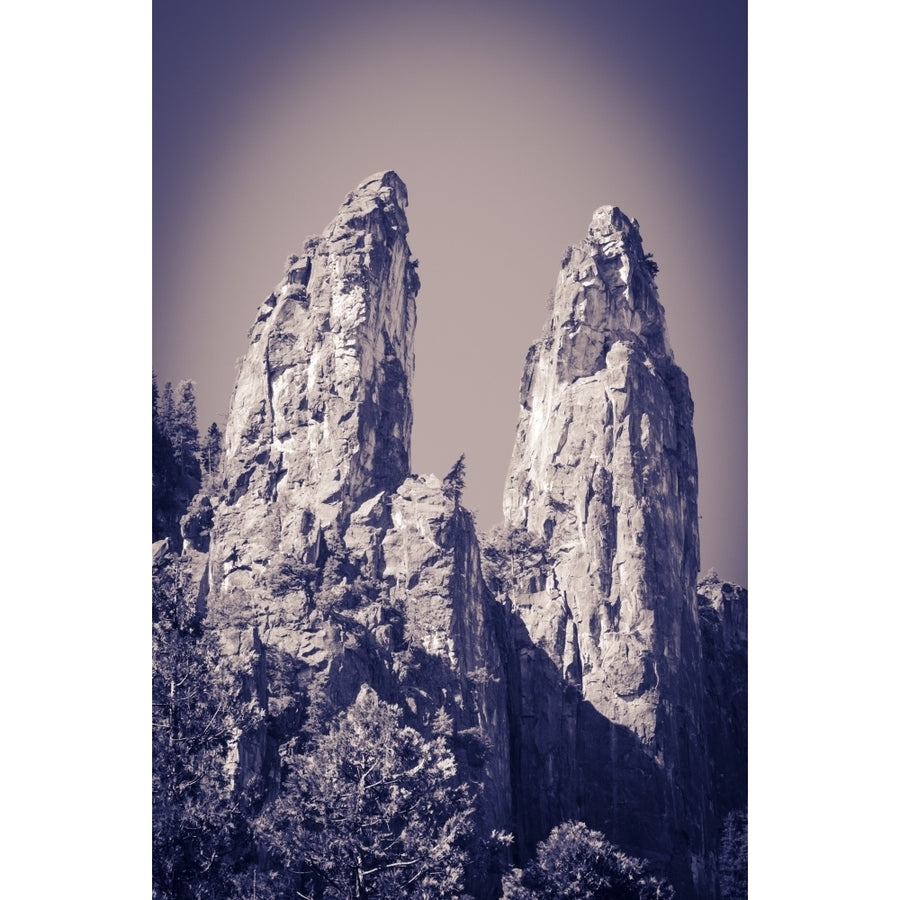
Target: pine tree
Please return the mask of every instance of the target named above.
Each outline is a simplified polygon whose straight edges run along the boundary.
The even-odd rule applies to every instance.
[[[748,896],[748,819],[746,810],[733,810],[726,816],[719,845],[719,871],[720,889],[722,900],[742,900]]]
[[[281,796],[261,822],[259,832],[284,873],[293,873],[293,883],[283,887],[283,896],[303,896],[328,899],[463,897],[464,865],[468,862],[475,806],[467,786],[458,784],[456,762],[443,736],[428,740],[412,728],[403,726],[400,710],[379,700],[372,689],[364,686],[354,705],[339,715],[329,731],[314,739],[306,752],[295,758]]]
[[[152,540],[156,541],[172,534],[176,527],[177,515],[177,502],[176,497],[179,474],[173,447],[167,433],[163,413],[165,402],[165,396],[159,397],[155,373],[153,379],[153,407],[151,452],[152,472]],[[171,399],[171,385],[167,384],[169,399]]]
[[[675,896],[671,884],[651,874],[647,861],[628,856],[613,844],[601,832],[589,830],[583,822],[568,822],[559,826],[538,846],[536,856],[523,870],[515,869],[503,878],[503,900],[600,900],[604,898],[618,898],[622,900],[670,900]]]
[[[179,383],[177,395],[173,410],[171,438],[177,463],[183,473],[199,477],[199,467],[197,461],[197,456],[199,449],[199,441],[194,381],[184,380]]]
[[[482,569],[487,584],[494,593],[514,592],[517,588],[517,579],[524,573],[541,573],[546,575],[548,568],[546,543],[523,528],[514,528],[506,523],[493,527],[488,535],[482,539]]]
[[[203,471],[207,474],[213,475],[217,473],[219,469],[221,459],[222,441],[222,434],[216,422],[212,422],[201,445],[200,451],[201,463]]]
[[[653,253],[646,253],[643,258],[643,262],[647,271],[654,280],[659,272],[659,266],[653,257]]]
[[[154,900],[185,900],[199,898],[219,900],[236,895],[230,886],[250,843],[249,826],[232,796],[225,766],[229,743],[236,728],[247,727],[258,714],[240,699],[240,681],[221,659],[216,638],[179,622],[177,588],[177,559],[169,558],[154,574],[153,592],[152,687],[152,877]]]
[[[175,403],[173,389],[171,382],[167,381],[164,386],[162,395],[158,403],[157,416],[160,428],[163,434],[171,440],[172,436]]]
[[[445,477],[442,482],[442,488],[445,496],[458,502],[465,487],[465,476],[466,472],[465,457],[464,452],[459,458]]]

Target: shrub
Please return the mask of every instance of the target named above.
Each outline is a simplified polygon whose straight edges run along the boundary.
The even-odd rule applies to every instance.
[[[620,898],[624,900],[650,900],[654,898],[672,900],[675,892],[669,883],[651,875],[648,862],[627,855],[608,840],[602,832],[589,830],[583,822],[567,822],[554,829],[545,841],[538,846],[536,856],[523,870],[515,869],[504,877],[502,900],[590,900],[594,898]]]

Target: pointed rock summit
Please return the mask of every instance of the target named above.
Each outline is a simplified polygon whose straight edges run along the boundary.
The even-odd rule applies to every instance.
[[[667,341],[664,314],[636,223],[615,207],[603,206],[594,213],[586,239],[568,251],[556,284],[551,315],[541,339],[529,349],[522,385],[520,418],[504,499],[504,513],[509,524],[544,540],[554,561],[547,587],[528,602],[534,613],[530,630],[589,701],[613,722],[629,727],[649,747],[654,745],[667,668],[674,668],[696,641],[697,622],[694,597],[699,556],[696,503],[697,465],[691,424],[692,406],[686,377],[675,364]]]
[[[407,242],[407,188],[393,171],[373,175],[350,194],[322,236],[308,240],[299,256],[290,256],[283,279],[261,305],[250,333],[250,347],[240,365],[225,434],[224,461],[226,501],[217,518],[216,542],[224,565],[220,592],[226,597],[233,588],[257,577],[266,560],[279,551],[311,565],[319,559],[326,533],[344,529],[358,503],[382,490],[396,488],[410,472],[411,384],[414,366],[413,343],[419,282]]]
[[[703,810],[691,809],[691,796],[703,796],[707,772],[690,757],[702,756],[700,637],[696,592],[698,566],[697,467],[688,379],[674,363],[655,282],[656,264],[644,252],[637,223],[616,207],[602,206],[594,213],[585,239],[567,251],[556,284],[551,315],[540,339],[528,351],[521,391],[521,409],[504,498],[504,513],[510,532],[523,532],[542,547],[546,566],[542,578],[522,580],[509,598],[534,647],[518,644],[524,661],[522,709],[544,710],[542,714],[521,717],[527,759],[541,759],[540,746],[552,745],[557,760],[551,767],[562,797],[583,799],[563,812],[603,828],[627,845],[641,841],[672,851],[672,833],[688,836],[678,851],[684,880],[701,865],[689,858],[704,841]],[[534,674],[547,659],[582,706],[562,696],[556,706],[528,687],[550,678]],[[548,776],[525,777],[523,788]]]
[[[238,374],[225,433],[222,493],[210,532],[207,582],[197,591],[227,655],[251,673],[244,693],[262,714],[255,730],[240,729],[234,734],[233,775],[236,785],[261,781],[272,796],[278,791],[278,745],[295,738],[313,703],[326,710],[346,708],[365,684],[402,709],[421,731],[429,730],[439,713],[479,745],[476,773],[468,773],[484,786],[481,809],[488,832],[510,821],[507,690],[494,600],[484,586],[473,518],[437,477],[410,475],[411,387],[418,278],[407,242],[406,188],[396,174],[387,171],[365,180],[346,200],[322,236],[308,240],[301,255],[290,257],[282,280],[260,306]]]

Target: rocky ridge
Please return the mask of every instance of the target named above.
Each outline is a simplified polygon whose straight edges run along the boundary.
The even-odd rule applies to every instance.
[[[255,726],[232,735],[231,769],[236,789],[256,784],[268,798],[278,793],[279,754],[297,735],[314,704],[335,710],[350,704],[364,683],[405,709],[409,721],[426,733],[441,710],[451,715],[458,738],[472,750],[462,775],[483,784],[483,829],[511,829],[525,855],[560,821],[579,818],[668,871],[684,897],[715,897],[715,838],[724,814],[746,802],[746,667],[746,591],[707,579],[698,598],[697,468],[688,380],[674,362],[654,281],[655,266],[643,250],[638,224],[613,206],[596,210],[584,241],[566,253],[544,334],[528,353],[521,395],[521,411],[504,500],[505,540],[480,548],[471,516],[446,481],[410,473],[411,387],[418,276],[407,242],[407,188],[394,172],[369,177],[349,196],[328,228],[289,260],[283,278],[259,308],[235,386],[225,437],[220,493],[197,497],[182,524],[184,547],[179,560],[182,601],[219,636],[226,654],[243,662],[245,696],[259,711]],[[497,882],[485,882],[483,897],[496,896]]]

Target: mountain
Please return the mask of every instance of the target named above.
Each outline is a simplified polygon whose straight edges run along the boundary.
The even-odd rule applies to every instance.
[[[258,309],[232,397],[219,470],[210,474],[180,519],[180,541],[168,537],[154,545],[155,585],[181,630],[211,635],[240,710],[223,731],[222,768],[229,792],[247,820],[274,802],[281,792],[286,755],[368,689],[403,711],[405,722],[424,735],[451,734],[460,779],[478,786],[477,834],[512,833],[515,843],[499,862],[523,864],[558,823],[578,819],[658,867],[685,897],[717,897],[718,841],[727,816],[746,806],[746,591],[710,575],[698,589],[697,468],[688,380],[674,361],[654,280],[656,265],[643,248],[637,223],[613,206],[595,211],[586,239],[566,252],[545,331],[528,353],[521,389],[521,410],[504,497],[504,524],[482,541],[460,499],[464,462],[442,479],[409,471],[418,272],[407,245],[407,188],[393,171],[370,177],[347,197],[329,228],[288,259],[282,279]],[[498,866],[469,888],[481,898],[500,895]]]

